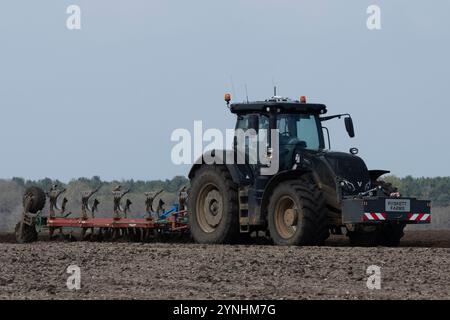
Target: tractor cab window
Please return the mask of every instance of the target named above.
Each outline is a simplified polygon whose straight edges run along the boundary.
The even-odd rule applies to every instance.
[[[244,137],[244,141],[239,141],[239,143],[244,143],[245,148],[246,160],[249,164],[254,164],[258,163],[258,148],[259,146],[257,137],[252,141],[250,141],[250,136],[246,135]],[[249,115],[239,115],[237,118],[236,129],[241,129],[245,133],[249,126]],[[258,115],[258,130],[264,129],[268,131],[270,126],[269,117],[265,115]],[[236,149],[238,142],[236,136],[234,144]]]
[[[240,129],[245,130],[247,127],[248,129],[248,116],[246,115],[239,115],[237,118],[236,129]]]
[[[262,129],[269,130],[270,123],[269,122],[269,117],[265,115],[260,115],[259,120],[259,127],[260,131]]]
[[[289,145],[300,144],[304,145],[304,148],[312,150],[317,150],[321,148],[321,142],[317,117],[313,115],[295,114],[282,114],[277,116],[277,129],[279,130],[280,138],[280,144]]]
[[[236,129],[240,129],[244,130],[248,129],[249,126],[248,115],[239,115],[237,118],[237,120]],[[269,117],[265,115],[259,115],[259,124],[258,128],[260,129],[264,129],[268,130],[269,128]]]

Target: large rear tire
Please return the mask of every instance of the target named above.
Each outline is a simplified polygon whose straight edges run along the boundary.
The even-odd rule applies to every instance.
[[[271,238],[276,245],[321,245],[329,237],[329,230],[327,220],[327,213],[322,192],[312,180],[305,177],[298,181],[286,181],[278,185],[275,189],[270,199],[268,209],[268,225]]]
[[[189,222],[191,235],[195,242],[205,244],[211,244],[230,243],[239,241],[238,197],[237,187],[233,182],[228,170],[224,167],[215,165],[203,165],[195,174],[191,181],[191,185],[188,204]]]
[[[43,209],[45,206],[46,200],[46,196],[44,191],[40,188],[33,186],[28,188],[27,188],[24,194],[23,201],[24,208],[27,204],[27,200],[30,199],[30,203],[28,205],[28,212],[32,213],[36,213]]]

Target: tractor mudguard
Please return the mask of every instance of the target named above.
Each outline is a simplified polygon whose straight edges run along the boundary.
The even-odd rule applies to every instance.
[[[415,198],[405,198],[369,197],[365,198],[344,199],[342,202],[342,222],[345,224],[373,224],[382,223],[388,221],[395,222],[393,221],[409,224],[426,224],[431,222],[431,208],[430,201],[426,200],[418,200]]]
[[[253,172],[249,164],[227,164],[227,159],[233,159],[234,163],[234,152],[231,150],[212,150],[206,152],[200,157],[196,160],[194,164],[191,168],[188,175],[189,179],[192,179],[196,172],[201,166],[206,164],[223,165],[227,168],[232,178],[233,182],[240,186],[245,185],[252,183],[253,179]],[[214,159],[214,162],[210,161],[205,161],[205,157],[209,160]]]
[[[375,181],[381,176],[385,174],[390,173],[390,171],[386,170],[369,170],[369,176],[371,181]]]

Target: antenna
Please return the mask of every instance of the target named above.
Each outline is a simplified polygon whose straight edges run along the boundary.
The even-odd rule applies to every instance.
[[[233,79],[232,75],[230,75],[230,79],[231,89],[233,97],[235,97],[235,100],[237,100],[237,96],[235,95],[235,91]]]
[[[245,88],[246,98],[247,103],[249,103],[248,91],[247,84],[245,84]]]
[[[277,89],[276,85],[275,78],[276,77],[272,76],[272,83],[274,90],[274,96],[277,96]]]

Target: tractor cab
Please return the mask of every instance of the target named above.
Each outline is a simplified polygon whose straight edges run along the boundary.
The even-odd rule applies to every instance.
[[[303,154],[316,154],[326,151],[325,142],[324,129],[327,134],[328,145],[330,145],[330,139],[327,128],[322,127],[322,123],[331,119],[345,117],[345,126],[350,137],[354,137],[354,131],[352,119],[348,114],[342,115],[342,114],[324,117],[327,112],[327,107],[323,104],[306,103],[306,97],[302,96],[298,101],[276,96],[264,101],[241,103],[237,103],[229,105],[230,111],[237,115],[236,130],[242,130],[245,132],[251,129],[260,138],[261,131],[264,131],[263,140],[265,136],[267,141],[266,146],[267,150],[261,150],[261,143],[255,153],[259,155],[258,162],[260,164],[265,162],[263,158],[274,151],[278,152],[279,162],[279,170],[288,170],[295,166],[301,159]],[[244,140],[246,155],[252,153],[252,149],[256,149],[256,143],[251,144],[251,139]],[[269,134],[272,130],[276,130],[277,138]],[[238,142],[235,137],[234,150],[237,151]]]

